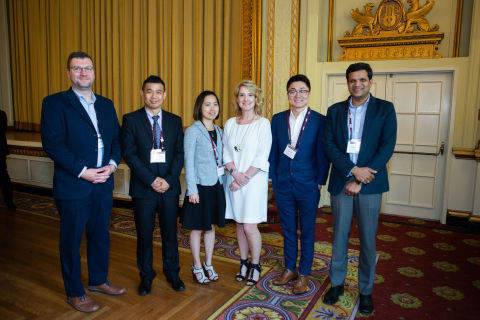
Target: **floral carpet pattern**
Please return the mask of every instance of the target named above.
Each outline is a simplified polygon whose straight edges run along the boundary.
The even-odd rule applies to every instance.
[[[360,243],[355,220],[350,237],[349,265],[344,294],[333,307],[322,304],[322,296],[329,287],[328,272],[333,234],[331,219],[328,209],[318,210],[314,264],[309,283],[309,291],[302,295],[292,295],[292,284],[276,287],[271,281],[282,271],[283,241],[280,227],[277,223],[259,225],[263,241],[261,263],[263,268],[262,277],[258,284],[252,288],[245,287],[208,319],[364,319],[477,319],[480,312],[480,235],[466,232],[460,228],[446,226],[436,222],[383,215],[380,216],[377,235],[377,264],[373,296],[375,304],[375,312],[368,316],[357,312],[358,301],[357,280],[358,253]],[[15,199],[19,213],[37,214],[58,219],[58,215],[52,198],[25,193],[15,192]],[[225,228],[217,230],[215,256],[238,263],[239,256],[234,224],[228,224]],[[132,209],[113,208],[110,231],[128,236],[136,237]],[[188,232],[178,228],[179,250],[188,250]],[[161,241],[159,229],[155,228],[155,241]]]

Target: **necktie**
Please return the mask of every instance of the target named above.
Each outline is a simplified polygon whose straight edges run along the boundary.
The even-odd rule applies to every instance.
[[[159,149],[160,147],[161,131],[159,127],[158,122],[159,117],[160,116],[156,115],[152,117],[154,122],[153,125],[154,143],[154,145],[155,149]]]

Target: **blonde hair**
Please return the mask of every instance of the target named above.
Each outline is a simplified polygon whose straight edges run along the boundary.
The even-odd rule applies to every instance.
[[[262,90],[252,81],[248,80],[244,80],[237,84],[234,90],[234,94],[235,98],[232,104],[236,115],[241,115],[241,109],[237,101],[239,93],[241,87],[246,87],[249,92],[254,94],[256,99],[255,100],[254,112],[258,115],[262,115],[262,110],[264,103],[264,99]]]

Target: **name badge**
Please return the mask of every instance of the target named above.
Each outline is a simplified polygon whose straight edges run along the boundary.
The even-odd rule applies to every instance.
[[[217,173],[219,177],[225,175],[225,167],[223,166],[218,166],[217,169]]]
[[[98,149],[104,148],[103,140],[102,139],[100,134],[96,136],[99,138],[97,139],[98,145]]]
[[[150,163],[165,163],[166,161],[166,154],[164,150],[160,149],[153,149],[151,150],[150,159]]]
[[[291,145],[287,145],[283,153],[288,157],[291,159],[295,159],[294,158],[296,154],[296,151]]]
[[[348,141],[347,149],[347,153],[358,153],[360,152],[361,140],[362,139],[352,139]]]

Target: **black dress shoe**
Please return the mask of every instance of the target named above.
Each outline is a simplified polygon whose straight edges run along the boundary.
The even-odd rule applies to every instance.
[[[370,314],[373,312],[374,308],[373,299],[372,300],[372,295],[364,295],[360,294],[359,312],[363,314]]]
[[[171,283],[172,287],[175,291],[183,291],[185,290],[185,286],[182,280],[177,276],[166,280]]]
[[[151,288],[152,280],[144,279],[142,279],[138,288],[138,292],[140,296],[144,296],[150,293],[151,292]]]
[[[323,302],[328,305],[332,305],[336,303],[339,299],[339,296],[344,294],[344,287],[342,283],[342,285],[331,287],[325,295],[323,299]]]

